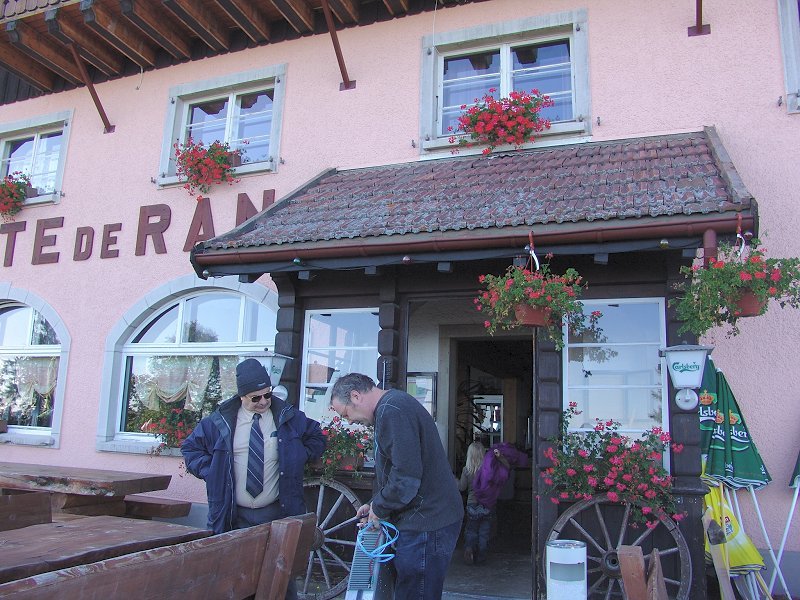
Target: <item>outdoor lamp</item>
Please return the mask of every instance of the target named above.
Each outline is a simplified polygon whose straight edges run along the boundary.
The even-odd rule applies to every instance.
[[[688,345],[684,344],[659,349],[659,355],[665,358],[673,387],[679,389],[674,399],[678,407],[684,410],[693,410],[699,405],[699,398],[694,389],[701,386],[707,355],[713,350],[713,346]]]
[[[265,348],[264,352],[246,354],[248,358],[255,358],[262,363],[269,374],[273,389],[272,393],[279,398],[285,401],[288,397],[288,389],[284,386],[279,385],[281,377],[287,361],[291,359],[292,357],[271,351]]]

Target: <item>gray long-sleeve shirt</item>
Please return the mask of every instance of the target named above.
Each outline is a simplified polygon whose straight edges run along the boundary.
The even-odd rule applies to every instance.
[[[432,417],[416,399],[403,391],[389,390],[380,398],[375,411],[375,452],[377,492],[372,501],[372,510],[378,517],[389,521],[402,531],[433,531],[463,519],[463,508],[457,482],[452,472]]]

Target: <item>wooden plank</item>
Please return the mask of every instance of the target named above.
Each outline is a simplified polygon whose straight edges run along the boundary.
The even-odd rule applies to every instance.
[[[617,554],[624,587],[624,592],[626,600],[647,600],[647,582],[645,572],[645,565],[641,546],[634,546],[620,545],[617,550]]]
[[[179,32],[173,30],[160,13],[155,8],[155,4],[151,2],[144,2],[132,0],[120,0],[120,6],[123,14],[137,27],[174,57],[180,59],[189,58],[191,53],[190,44]]]
[[[229,46],[229,37],[228,33],[205,7],[193,0],[162,0],[163,4],[168,8],[207,45],[214,50],[220,52],[228,50]]]
[[[0,531],[7,531],[32,525],[52,522],[52,514],[49,494],[42,492],[29,492],[29,493],[0,496]]]
[[[124,498],[127,516],[146,518],[158,517],[165,518],[175,518],[187,516],[191,509],[191,502],[140,495],[129,495]]]
[[[53,43],[47,37],[39,35],[32,27],[22,20],[16,20],[6,23],[6,32],[9,40],[16,49],[73,84],[81,84],[81,78],[77,68],[64,52],[60,46]]]
[[[651,552],[649,570],[647,580],[647,600],[669,600],[663,575],[661,563],[658,549],[654,548]]]
[[[292,575],[304,572],[312,545],[316,519],[312,512],[299,518],[278,520],[272,523],[271,538],[265,552],[255,595],[255,600],[278,600],[285,597],[287,587]]]
[[[119,496],[166,489],[171,479],[171,475],[159,475],[128,472],[18,463],[0,462],[0,487],[45,491],[49,491],[92,496]]]
[[[72,521],[35,525],[1,533],[2,559],[0,563],[0,582],[5,582],[49,571],[102,560],[137,551],[193,540],[210,535],[210,531],[169,523],[107,516],[79,518]]]
[[[735,600],[736,596],[732,586],[725,551],[722,546],[726,541],[726,536],[719,523],[713,519],[710,510],[704,513],[702,520],[705,531],[709,541],[709,547],[720,590],[721,600]]]
[[[207,538],[149,550],[43,574],[0,585],[0,598],[12,597],[16,600],[106,600],[110,598],[135,598],[139,600],[184,600],[188,597],[241,599],[255,594],[261,575],[261,569],[274,542],[288,550],[292,543],[290,539],[281,541],[279,532],[274,534],[272,529],[285,521],[299,521],[301,525],[295,553],[306,561],[311,547],[305,540],[313,540],[315,516],[311,514],[212,536]],[[283,531],[291,536],[295,534],[297,527],[293,525]],[[266,595],[271,599],[284,598],[283,594],[277,596]],[[290,562],[289,554],[283,554],[283,560]]]

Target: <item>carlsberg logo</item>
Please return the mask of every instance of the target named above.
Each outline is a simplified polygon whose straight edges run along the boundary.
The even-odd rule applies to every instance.
[[[671,366],[672,370],[680,373],[697,371],[700,369],[700,365],[697,363],[686,363],[674,362]]]

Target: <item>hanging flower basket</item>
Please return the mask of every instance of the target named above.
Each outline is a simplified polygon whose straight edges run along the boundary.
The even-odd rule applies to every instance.
[[[602,316],[598,310],[584,316],[582,304],[579,299],[583,291],[588,285],[574,268],[569,268],[561,275],[551,272],[549,262],[553,254],[547,254],[548,262],[542,263],[537,270],[532,269],[530,262],[526,267],[510,266],[504,275],[498,276],[488,274],[479,276],[479,282],[485,287],[474,300],[477,309],[486,315],[484,326],[491,335],[499,328],[512,329],[521,325],[543,326],[547,335],[555,344],[557,350],[563,349],[562,320],[566,319],[568,326],[575,330],[586,330],[596,328],[598,319]],[[535,318],[528,313],[529,308],[539,313]]]
[[[539,307],[534,307],[527,304],[517,304],[514,308],[515,317],[520,326],[544,327],[548,325],[550,320],[547,309]]]
[[[14,220],[14,216],[21,211],[28,197],[28,189],[33,189],[31,186],[30,177],[26,174],[18,171],[5,176],[0,183],[0,213],[4,222],[9,222]]]
[[[475,99],[475,104],[469,107],[465,104],[461,106],[463,113],[458,119],[458,124],[456,128],[451,127],[447,128],[452,134],[448,140],[452,144],[457,142],[459,146],[468,147],[479,145],[486,146],[482,152],[489,155],[497,146],[510,145],[517,149],[525,144],[534,142],[537,134],[551,127],[550,121],[539,116],[541,108],[553,106],[554,102],[548,96],[540,94],[536,89],[529,92],[512,91],[509,96],[498,99],[492,95],[498,90],[491,88],[481,99]],[[457,147],[453,152],[458,152]]]
[[[682,295],[670,303],[675,307],[677,318],[684,323],[679,329],[679,333],[690,332],[700,336],[716,326],[728,326],[728,337],[739,335],[738,322],[740,318],[762,315],[768,310],[770,298],[776,300],[780,306],[800,307],[800,258],[766,258],[758,239],[752,239],[749,249],[721,244],[717,259],[710,261],[707,269],[698,264],[680,269],[686,280],[677,285]]]
[[[173,146],[175,152],[176,168],[176,173],[179,179],[185,180],[184,187],[193,197],[199,190],[200,194],[196,197],[198,201],[202,198],[202,194],[208,193],[213,185],[224,183],[232,184],[236,182],[234,168],[241,165],[241,150],[231,150],[227,142],[214,141],[207,147],[201,142],[194,142],[192,138],[188,138],[184,143],[176,142]]]

